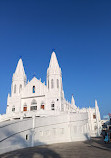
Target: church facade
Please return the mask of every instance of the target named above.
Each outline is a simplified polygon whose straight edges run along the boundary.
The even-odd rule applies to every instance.
[[[66,107],[64,107],[64,94],[62,86],[62,75],[61,70],[58,63],[55,53],[53,51],[50,62],[49,67],[47,70],[47,85],[44,84],[46,83],[43,83],[35,77],[29,82],[27,84],[27,78],[24,69],[23,64],[21,59],[19,60],[15,73],[13,74],[11,90],[11,95],[8,95],[7,107],[6,114],[15,113],[31,111],[43,113],[44,110],[47,114],[51,112],[57,112],[64,111]]]
[[[18,136],[19,133],[23,139],[21,142],[16,145],[14,144],[15,149],[21,148],[25,144],[25,146],[23,147],[39,145],[41,141],[42,142],[48,144],[52,143],[65,142],[78,141],[90,139],[90,136],[99,136],[101,131],[101,122],[99,108],[96,100],[94,108],[84,108],[80,109],[75,105],[75,101],[73,95],[72,98],[71,103],[66,100],[64,96],[63,86],[62,81],[62,74],[61,69],[59,66],[55,52],[52,53],[48,69],[47,70],[47,78],[46,85],[39,80],[35,77],[32,78],[32,80],[27,82],[27,78],[24,69],[22,59],[19,60],[14,75],[13,73],[11,88],[11,94],[8,93],[6,114],[0,116],[0,122],[1,130],[0,135],[3,140],[0,140],[3,144],[1,145],[6,147],[7,141],[10,145],[11,139],[16,139],[19,143]],[[11,132],[5,135],[4,131],[10,131],[10,129],[14,129],[15,135],[11,135]],[[12,151],[8,147],[7,151]],[[27,143],[21,143],[23,140]],[[0,152],[4,150],[0,148]],[[4,147],[5,151],[7,150]],[[17,135],[17,137],[14,136]]]

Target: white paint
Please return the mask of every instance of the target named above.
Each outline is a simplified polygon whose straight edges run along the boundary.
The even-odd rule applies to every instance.
[[[2,139],[6,138],[11,134],[19,132],[19,136],[18,134],[12,136],[8,139],[5,140],[0,143],[0,147],[2,148],[0,152],[4,151],[8,151],[12,150],[12,143],[15,138],[18,144],[14,144],[14,149],[42,144],[46,144],[62,142],[86,140],[91,136],[99,136],[101,129],[101,122],[99,109],[96,100],[95,103],[95,108],[86,108],[80,109],[75,105],[75,101],[73,95],[72,98],[71,103],[66,100],[64,96],[63,86],[62,81],[62,73],[60,68],[56,57],[55,52],[52,52],[51,58],[49,66],[47,70],[47,84],[43,83],[35,77],[32,78],[32,80],[27,82],[27,78],[24,69],[22,60],[20,59],[17,65],[16,71],[13,75],[11,89],[11,94],[8,93],[6,114],[0,116],[0,124],[1,128],[0,133],[0,138]],[[12,125],[4,127],[7,123]],[[14,121],[14,119],[21,119],[17,121]],[[18,137],[22,138],[18,141]],[[27,141],[23,139],[27,137]],[[12,124],[12,121],[17,123]],[[32,108],[36,110],[31,111]],[[27,111],[23,111],[27,109]],[[9,133],[6,132],[9,131]]]

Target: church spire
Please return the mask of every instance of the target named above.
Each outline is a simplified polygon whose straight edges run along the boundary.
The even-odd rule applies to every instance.
[[[22,60],[21,57],[18,62],[17,67],[15,73],[15,74],[20,75],[25,75],[25,73]]]
[[[22,59],[20,58],[17,65],[15,72],[13,75],[12,80],[12,85],[11,92],[12,96],[18,96],[22,90],[26,85],[27,78],[24,70]]]
[[[53,74],[57,74],[61,75],[61,68],[59,66],[55,52],[53,50],[51,57],[48,69],[47,70],[47,75]]]
[[[54,67],[59,68],[59,66],[55,52],[53,50],[51,57],[49,67],[52,68]]]

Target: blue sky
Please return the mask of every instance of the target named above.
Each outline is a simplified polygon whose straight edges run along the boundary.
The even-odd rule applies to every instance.
[[[9,0],[1,0],[0,3],[0,113],[5,113],[7,102],[7,96],[11,88],[12,76],[15,70],[18,61],[21,55],[23,60],[26,74],[28,79],[31,80],[35,72],[37,79],[41,78],[43,83],[46,79],[46,73],[50,58],[53,47],[55,49],[59,64],[62,69],[63,81],[63,87],[65,92],[65,96],[70,102],[71,98],[71,95],[74,94],[76,105],[80,107],[93,107],[95,99],[97,99],[100,108],[101,116],[108,114],[111,110],[111,1],[109,0],[104,1],[104,0],[58,0]]]

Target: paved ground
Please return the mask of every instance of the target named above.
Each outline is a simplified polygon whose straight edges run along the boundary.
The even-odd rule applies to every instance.
[[[23,149],[1,155],[0,158],[111,158],[111,143],[109,144],[104,144],[103,139],[101,138],[94,138],[89,141],[83,142],[77,142],[65,143],[41,146],[37,147]]]

